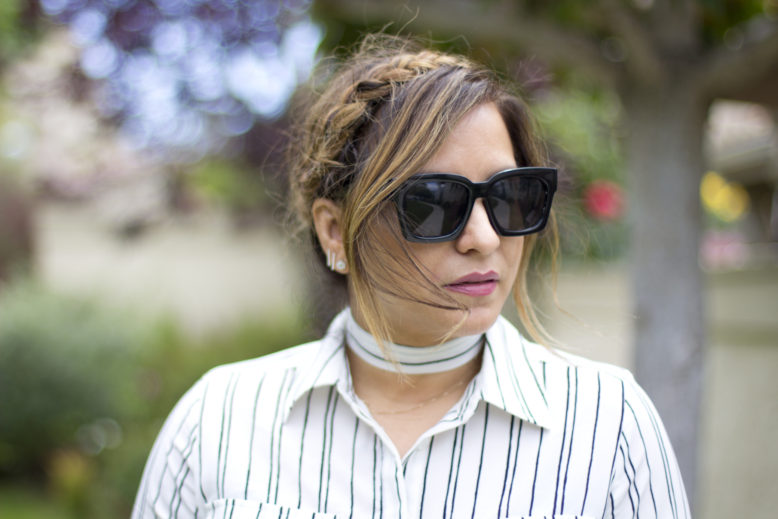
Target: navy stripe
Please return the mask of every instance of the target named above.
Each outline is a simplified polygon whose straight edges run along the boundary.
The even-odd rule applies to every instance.
[[[263,382],[264,382],[264,375],[257,385],[252,412],[251,429],[249,446],[248,463],[244,493],[244,499],[247,499],[249,484],[251,477],[251,472],[253,456],[253,449],[255,434],[257,411],[259,401],[259,397]]]
[[[627,462],[623,446],[618,447],[622,457],[623,471],[628,482],[627,491],[632,510],[632,515],[635,516],[635,502],[632,496],[632,489],[634,486],[634,482],[632,478],[631,478],[627,469]]]
[[[507,487],[507,483],[510,466],[513,437],[513,433],[515,420],[515,416],[511,416],[510,423],[510,428],[508,434],[508,446],[506,458],[506,464],[504,473],[502,490],[498,507],[498,515],[503,508],[503,504]],[[515,465],[514,467],[514,475],[515,473]],[[506,514],[507,516],[507,509]]]
[[[497,363],[490,343],[487,339],[486,343],[487,347],[486,349],[489,353],[489,357],[491,361],[495,375],[497,379],[497,385],[499,392],[502,404],[503,409],[507,408],[507,406],[504,395],[502,389],[503,384],[501,382]]]
[[[484,422],[482,436],[480,457],[473,500],[473,506],[471,519],[474,519],[476,514],[481,476],[484,463],[484,457],[489,417],[489,404],[484,404],[485,411],[484,412]]]
[[[198,421],[198,437],[199,439],[198,444],[199,452],[198,475],[199,486],[201,495],[203,502],[207,502],[205,491],[203,487],[202,462],[203,458],[202,453],[203,434],[202,429],[205,404],[208,394],[209,384],[206,382],[201,399],[201,404],[200,415]]]
[[[595,410],[595,416],[592,437],[590,457],[589,463],[587,471],[585,490],[580,513],[583,515],[590,487],[590,481],[595,454],[595,445],[597,437],[597,429],[599,417],[601,394],[601,382],[599,372],[597,375],[597,402]]]
[[[155,506],[160,497],[163,486],[159,485],[156,489],[156,493],[154,498],[152,502],[152,508]],[[166,463],[175,448],[175,444],[171,442],[164,456]],[[174,437],[176,437],[180,434],[181,430],[187,422],[182,419],[175,431]],[[190,405],[185,414],[188,415],[191,410],[197,402],[195,401]],[[193,431],[190,431],[187,436],[191,437]],[[142,502],[145,504],[145,492],[144,494],[144,498]],[[177,474],[180,470],[180,466],[176,472]],[[145,505],[143,508],[145,509]]]
[[[614,470],[617,456],[618,452],[618,448],[619,440],[624,423],[625,401],[625,389],[623,381],[620,381],[621,391],[621,413],[618,430],[616,437],[616,448],[614,449],[612,462],[611,465],[611,476],[610,478],[612,482],[615,477]],[[613,497],[611,492],[611,504],[613,501]]]
[[[659,447],[664,470],[668,496],[673,510],[673,518],[677,519],[678,515],[677,505],[674,491],[675,487],[673,475],[673,471],[670,467],[669,456],[662,439],[662,435],[661,428],[657,422],[657,418],[653,413],[649,413],[649,419],[654,431],[655,437]],[[650,409],[651,404],[643,399],[648,398],[641,394],[640,397],[643,401],[645,409]]]
[[[446,488],[446,494],[444,499],[444,503],[443,516],[445,519],[448,504],[449,496],[451,490],[452,476],[458,436],[459,434],[460,428],[456,428],[454,431],[454,435],[452,441],[452,450],[450,458],[449,471],[447,483]]]
[[[424,473],[420,503],[419,509],[420,509],[419,517],[421,518],[423,516],[424,508],[424,502],[426,491],[427,481],[429,470],[430,462],[434,440],[434,437],[431,437],[429,443]]]
[[[650,458],[643,433],[638,421],[635,413],[631,405],[627,401],[627,406],[631,413],[636,423],[636,427],[640,437],[645,457],[644,456],[647,468],[649,485],[649,489],[655,516],[658,515],[656,499],[655,499],[653,487],[653,480],[651,468]]]
[[[575,376],[574,398],[572,422],[570,432],[570,437],[568,445],[567,461],[565,471],[562,493],[562,498],[560,508],[560,513],[565,514],[565,499],[570,463],[573,453],[573,444],[576,437],[576,423],[578,403],[578,368],[575,368],[574,372]]]
[[[223,489],[223,485],[220,485],[220,479],[224,477],[224,473],[222,470],[222,454],[226,447],[224,439],[225,427],[225,422],[229,419],[231,419],[231,413],[228,417],[228,410],[230,409],[227,404],[233,382],[234,375],[231,375],[228,382],[224,395],[224,401],[222,405],[222,416],[220,428],[219,443],[217,457],[216,489],[217,489],[217,497],[224,497]],[[226,465],[226,451],[225,453],[225,467]]]
[[[560,450],[555,485],[553,506],[552,509],[556,514],[558,510],[557,505],[559,494],[559,490],[562,462],[563,462],[569,415],[571,390],[570,381],[570,367],[568,366],[566,370],[566,375],[567,387],[565,403],[565,414],[564,425],[562,429],[561,449]]]
[[[521,406],[532,422],[538,423],[534,415],[530,409],[522,388],[522,377],[518,376],[509,377],[511,383],[511,387],[514,389],[514,393],[521,405]],[[509,349],[506,353],[508,357],[510,366],[514,364],[512,352]]]
[[[626,448],[626,453],[624,449],[622,449],[623,456],[626,454],[626,459],[629,463],[629,465],[632,470],[632,478],[628,474],[627,476],[630,481],[631,479],[632,485],[634,488],[636,497],[635,502],[635,507],[637,511],[637,515],[639,516],[640,502],[640,494],[639,489],[637,485],[637,472],[631,458],[630,452],[630,448],[629,443],[625,435],[622,432],[622,437],[624,441]],[[626,466],[625,471],[626,473]]]
[[[334,389],[332,386],[328,392],[327,403],[324,412],[324,416],[322,440],[321,455],[319,479],[318,502],[317,508],[321,511],[323,485],[324,481],[325,459],[327,451],[327,417],[329,414],[334,394]]]
[[[359,419],[355,419],[354,432],[352,441],[351,458],[351,466],[350,489],[350,504],[351,502],[349,518],[353,518],[354,512],[354,497],[355,499],[354,490],[354,482],[356,475],[354,469],[355,465],[356,451],[357,435],[359,428]]]
[[[230,396],[229,411],[227,425],[227,437],[229,438],[231,434],[233,414],[234,412],[234,400],[236,389],[240,379],[240,375],[236,376],[230,392]],[[224,445],[224,460],[221,484],[221,496],[225,498],[225,482],[227,471],[229,448],[230,443],[228,440]]]
[[[324,509],[325,513],[328,509],[330,489],[332,462],[332,454],[334,438],[335,434],[334,429],[336,410],[339,400],[338,394],[335,392],[328,430],[329,444],[327,448],[327,480],[325,498]]]
[[[520,421],[519,426],[517,437],[516,447],[514,455],[513,470],[511,481],[510,490],[508,496],[508,502],[506,508],[506,516],[510,516],[510,507],[512,499],[511,499],[514,486],[515,479],[518,462],[518,457],[519,449],[521,442],[521,437],[523,425],[524,421]]]
[[[376,511],[377,507],[376,491],[377,471],[377,444],[378,438],[375,433],[373,436],[373,483],[372,488],[373,492],[372,513],[371,517],[375,518]]]
[[[535,499],[538,470],[540,464],[539,462],[541,454],[544,431],[545,430],[541,429],[539,438],[536,461],[534,468],[534,472],[532,488],[532,495],[530,503],[529,511],[529,515],[531,515],[533,511],[534,503]]]
[[[284,464],[281,461],[281,453],[284,427],[282,422],[277,428],[276,425],[276,418],[281,417],[283,410],[286,406],[286,402],[289,395],[289,391],[284,392],[284,398],[278,397],[277,401],[277,405],[274,416],[273,431],[278,438],[276,446],[276,463],[277,467],[276,472],[276,484],[274,498],[273,502],[277,502],[278,498],[279,488],[281,480],[281,471]],[[287,380],[287,376],[291,382],[292,379],[290,371],[285,371],[281,384],[282,389]]]
[[[182,463],[182,469],[185,468],[184,474],[178,473],[174,479],[178,481],[176,494],[175,492],[170,503],[170,514],[176,517],[181,504],[182,498],[181,491],[190,472],[190,467],[186,465],[186,461],[194,443],[194,437],[192,437],[191,442],[187,447],[187,454]],[[173,513],[173,504],[177,502],[175,513]]]
[[[300,508],[302,501],[302,481],[303,479],[302,470],[304,455],[304,449],[306,444],[305,439],[308,423],[311,405],[311,402],[313,391],[309,391],[306,400],[306,404],[303,425],[301,433],[300,448],[300,452],[298,464],[298,500],[297,507]]]
[[[544,373],[544,383],[542,387],[541,386],[538,379],[534,369],[533,368],[532,363],[528,357],[527,350],[522,340],[522,351],[526,365],[532,375],[536,385],[543,400],[546,405],[548,404],[545,394],[545,370]],[[543,363],[543,368],[545,368],[545,363]]]

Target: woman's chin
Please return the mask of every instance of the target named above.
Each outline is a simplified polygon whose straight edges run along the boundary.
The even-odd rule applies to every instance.
[[[461,333],[457,335],[472,335],[484,333],[492,326],[499,316],[499,312],[489,311],[482,309],[480,310],[471,310],[471,311],[461,329]]]
[[[472,309],[466,315],[461,311],[453,311],[447,312],[448,319],[439,321],[441,325],[439,332],[440,333],[438,341],[445,338],[451,339],[458,337],[481,334],[485,332],[492,326],[499,316],[499,311],[496,311],[484,308]],[[456,330],[452,336],[446,337],[454,329]]]

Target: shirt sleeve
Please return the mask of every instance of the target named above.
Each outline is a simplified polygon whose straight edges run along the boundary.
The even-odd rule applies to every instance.
[[[204,397],[204,384],[201,380],[185,394],[170,414],[156,440],[146,464],[132,513],[131,519],[164,518],[195,518],[197,507],[204,502],[199,481],[199,453],[202,404]]]
[[[637,518],[690,519],[690,511],[679,467],[662,422],[653,404],[645,393],[629,374],[625,382],[623,419],[614,460],[608,499],[603,517],[620,519]]]

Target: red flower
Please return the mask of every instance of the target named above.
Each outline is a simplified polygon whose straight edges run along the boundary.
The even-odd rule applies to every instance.
[[[586,210],[590,216],[597,220],[610,221],[616,220],[622,216],[624,203],[622,190],[620,186],[610,181],[604,180],[595,180],[588,185],[584,191],[583,195],[584,205]]]

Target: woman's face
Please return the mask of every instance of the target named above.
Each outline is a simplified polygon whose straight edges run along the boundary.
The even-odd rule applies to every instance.
[[[445,293],[470,309],[469,315],[454,336],[459,336],[482,333],[495,322],[513,286],[517,274],[523,247],[523,237],[504,237],[499,235],[491,225],[481,199],[477,199],[465,228],[455,240],[435,243],[405,243],[422,268]],[[491,102],[474,108],[460,121],[429,162],[421,169],[421,173],[450,173],[464,176],[474,182],[483,182],[497,172],[517,166],[510,137],[497,107]],[[383,315],[387,318],[394,342],[411,346],[424,346],[437,343],[464,317],[462,311],[442,309],[397,297],[381,294],[379,298]],[[408,277],[399,288],[412,294],[418,294],[419,282]],[[361,321],[357,310],[355,318]]]

